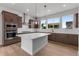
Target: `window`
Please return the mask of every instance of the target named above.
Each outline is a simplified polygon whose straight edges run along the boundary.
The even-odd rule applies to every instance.
[[[48,26],[48,28],[59,28],[60,20],[60,18],[52,18],[47,20]]]
[[[49,30],[50,28],[55,29],[59,29],[59,27],[71,29],[73,26],[74,15],[65,15],[67,16],[62,16],[61,20],[60,17],[56,18],[49,18],[46,20],[41,20],[41,27],[42,29],[46,29],[48,26]],[[62,25],[61,26],[61,24],[62,24]]]
[[[41,20],[41,27],[42,29],[46,29],[46,20]]]
[[[62,28],[72,28],[73,22],[73,17],[74,19],[73,15],[69,15],[67,16],[63,16],[62,19]]]

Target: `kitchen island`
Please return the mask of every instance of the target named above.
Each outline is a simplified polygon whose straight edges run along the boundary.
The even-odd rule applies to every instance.
[[[48,37],[49,33],[30,33],[28,34],[19,34],[18,36],[22,37],[21,38],[21,48],[25,51],[31,55],[33,55],[39,51],[40,50],[47,45],[48,41]]]

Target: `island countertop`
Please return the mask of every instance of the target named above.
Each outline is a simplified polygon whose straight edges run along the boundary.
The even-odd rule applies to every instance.
[[[31,33],[27,34],[20,34],[16,36],[25,37],[28,39],[29,38],[30,39],[34,39],[39,38],[45,36],[50,35],[50,33]]]

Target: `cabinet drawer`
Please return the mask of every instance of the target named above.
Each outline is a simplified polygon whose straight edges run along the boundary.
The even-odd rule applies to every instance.
[[[55,40],[55,34],[53,32],[52,34],[48,35],[48,40]]]

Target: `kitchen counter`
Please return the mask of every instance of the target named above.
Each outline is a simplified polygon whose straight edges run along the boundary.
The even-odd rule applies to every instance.
[[[18,30],[18,34],[22,34],[33,33],[57,33],[70,34],[75,34],[79,35],[79,28],[74,28],[76,29],[29,29],[28,31],[24,30]]]
[[[29,53],[30,55],[34,55],[36,53],[40,50],[47,45],[48,41],[48,37],[49,33],[31,33],[27,34],[19,34],[18,36],[22,37],[21,38],[21,48],[25,51]]]
[[[52,33],[57,33],[68,34],[72,34],[79,35],[79,29],[54,29],[54,32]]]

